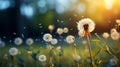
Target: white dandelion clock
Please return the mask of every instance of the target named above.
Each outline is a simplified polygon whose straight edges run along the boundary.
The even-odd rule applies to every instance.
[[[78,62],[80,62],[78,61],[82,58],[78,55],[76,54],[73,54],[73,59]]]
[[[26,41],[27,46],[28,45],[32,45],[34,42],[35,41],[31,38],[28,38]]]
[[[118,24],[120,24],[120,19],[117,19],[116,22]]]
[[[18,54],[18,49],[14,47],[13,47],[9,49],[9,53],[10,55],[15,56]]]
[[[43,40],[47,42],[50,42],[52,39],[52,35],[48,33],[43,35]]]
[[[54,25],[49,25],[48,28],[50,30],[51,34],[54,29]]]
[[[48,59],[47,58],[45,55],[40,55],[39,57],[39,61],[44,62]]]
[[[109,33],[105,32],[101,35],[106,39],[110,36]]]
[[[87,44],[87,42],[88,41],[84,40],[83,39],[82,44]]]
[[[63,30],[62,28],[58,28],[57,31],[58,34],[61,35],[62,35],[64,31]]]
[[[95,25],[94,21],[88,18],[85,18],[81,20],[77,23],[77,26],[78,30],[82,32],[86,30],[85,29],[86,27],[84,26],[88,26],[88,31],[91,32],[95,29]]]
[[[109,60],[109,62],[110,66],[114,66],[117,65],[118,62],[116,58],[113,58]]]
[[[54,38],[54,39],[51,40],[51,44],[56,45],[58,42],[58,40]]]
[[[118,31],[114,28],[112,28],[111,31],[111,33],[116,32]]]
[[[66,27],[63,29],[64,33],[68,33],[69,31],[70,30]]]
[[[5,42],[0,40],[0,48],[6,47],[5,46]]]
[[[59,47],[56,47],[56,49],[59,53],[61,50],[61,46],[57,46]]]
[[[70,44],[74,43],[75,39],[75,37],[71,35],[70,35],[66,37],[66,42]]]
[[[111,38],[114,40],[118,40],[120,38],[120,34],[118,32],[115,32],[111,33]]]
[[[23,41],[22,38],[18,37],[19,38],[15,38],[14,43],[17,45],[21,45]]]

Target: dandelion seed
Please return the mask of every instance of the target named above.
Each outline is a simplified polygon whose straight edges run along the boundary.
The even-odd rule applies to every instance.
[[[10,44],[12,41],[13,40],[9,40]]]
[[[15,31],[13,34],[14,35],[16,35]]]
[[[4,40],[6,37],[7,36],[3,36]]]
[[[43,26],[38,27],[41,28],[43,28]]]
[[[57,19],[57,23],[58,22],[61,20]]]
[[[64,21],[61,21],[62,24]]]
[[[24,38],[24,34],[22,32],[22,38]]]
[[[42,25],[40,22],[38,25]]]
[[[25,25],[23,28],[24,29],[26,29]]]

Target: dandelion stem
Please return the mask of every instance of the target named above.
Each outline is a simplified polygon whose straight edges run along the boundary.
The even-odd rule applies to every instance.
[[[78,67],[80,67],[80,64],[78,62]]]
[[[93,61],[92,56],[92,52],[90,44],[90,40],[88,35],[86,35],[87,40],[88,44],[89,53],[90,55],[90,59],[92,66],[93,67]]]

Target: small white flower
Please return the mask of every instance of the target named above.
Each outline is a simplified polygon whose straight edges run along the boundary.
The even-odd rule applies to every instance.
[[[75,41],[75,37],[71,35],[67,36],[66,39],[67,43],[71,44],[72,43]]]
[[[119,33],[118,32],[115,32],[111,33],[111,38],[114,40],[118,40],[120,37]]]
[[[14,43],[17,45],[21,45],[23,41],[22,38],[18,37],[19,38],[15,38]]]
[[[73,59],[78,62],[81,58],[79,55],[75,54],[73,54]]]
[[[48,33],[43,35],[43,40],[47,42],[50,42],[52,39],[52,35]]]
[[[54,28],[54,25],[49,25],[48,28],[51,32]]]
[[[58,40],[56,39],[52,39],[51,41],[51,45],[52,44],[54,45],[58,43]]]
[[[94,21],[89,18],[85,18],[81,20],[77,23],[77,27],[79,31],[83,32],[85,29],[84,30],[84,25],[86,25],[87,23],[88,27],[88,31],[91,32],[95,29],[95,25]]]
[[[28,38],[26,41],[27,46],[28,45],[32,45],[34,42],[32,38]]]
[[[9,54],[13,56],[17,55],[18,53],[18,49],[14,47],[9,49]]]
[[[109,33],[105,32],[104,32],[102,36],[106,39],[110,36]]]
[[[44,55],[40,55],[39,57],[39,61],[44,62],[47,60],[46,56]]]
[[[63,29],[62,28],[58,28],[57,31],[58,34],[61,35],[63,34]]]
[[[64,33],[68,33],[69,31],[70,30],[66,27],[63,29]]]

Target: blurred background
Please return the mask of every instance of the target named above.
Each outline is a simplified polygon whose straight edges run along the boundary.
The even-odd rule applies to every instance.
[[[97,32],[98,33],[102,33],[106,31],[109,32],[111,28],[113,28],[116,23],[116,19],[120,19],[120,0],[0,0],[0,38],[11,38],[24,36],[27,37],[41,37],[44,33],[49,32],[48,27],[48,25],[52,24],[55,25],[55,29],[54,32],[59,27],[63,27],[61,28],[68,27],[70,30],[69,34],[73,34],[77,35],[78,31],[77,30],[77,26],[76,22],[83,18],[90,18],[95,21],[96,25],[96,28],[94,32],[93,33]]]

